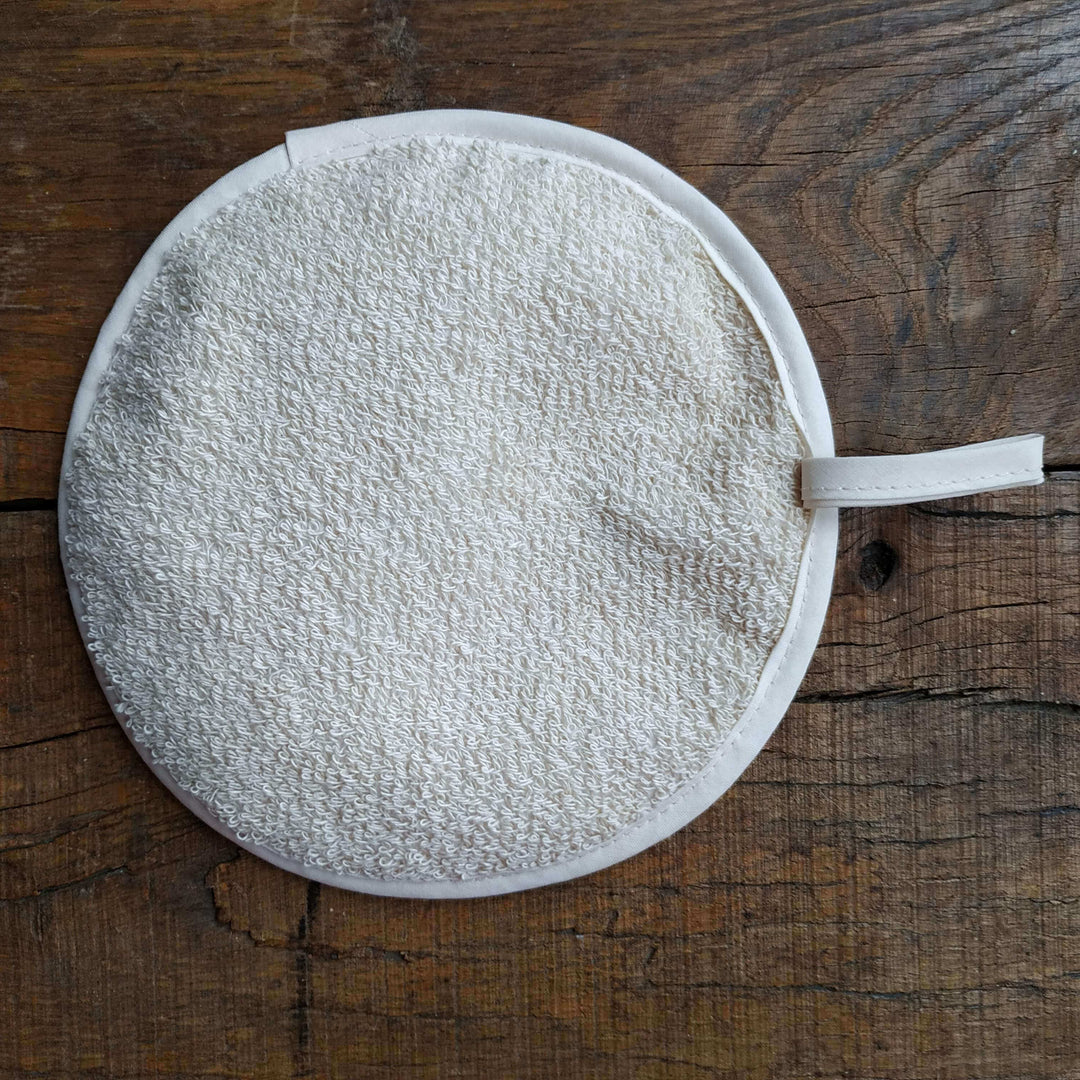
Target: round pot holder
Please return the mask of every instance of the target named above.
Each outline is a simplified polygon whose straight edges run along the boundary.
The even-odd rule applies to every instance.
[[[550,121],[483,111],[430,111],[358,120],[300,132],[225,176],[186,207],[150,247],[104,323],[76,400],[63,461],[59,515],[62,558],[78,623],[107,697],[142,757],[186,807],[247,850],[310,879],[371,893],[434,898],[503,893],[570,879],[627,858],[671,834],[716,801],[760,750],[794,695],[821,631],[836,553],[838,506],[902,503],[1041,481],[1039,435],[903,457],[835,458],[826,401],[797,319],[765,263],[722,212],[667,169],[617,140]]]

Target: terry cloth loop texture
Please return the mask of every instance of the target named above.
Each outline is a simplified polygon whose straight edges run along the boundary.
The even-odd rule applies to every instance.
[[[749,702],[788,617],[809,522],[794,493],[803,448],[762,334],[691,228],[616,177],[587,165],[482,139],[421,137],[274,176],[202,223],[173,247],[119,342],[67,471],[69,577],[82,599],[88,640],[132,734],[172,776],[240,836],[309,866],[385,879],[463,880],[547,865],[608,843],[704,769]]]

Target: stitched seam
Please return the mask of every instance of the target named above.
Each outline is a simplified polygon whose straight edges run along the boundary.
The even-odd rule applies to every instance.
[[[819,487],[811,483],[809,490],[810,496],[819,498],[830,493],[863,492],[887,492],[921,490],[947,490],[972,483],[998,479],[1009,479],[1035,475],[1030,469],[1021,469],[1012,471],[972,476],[958,474],[951,477],[946,481],[929,481],[861,486],[837,486]]]

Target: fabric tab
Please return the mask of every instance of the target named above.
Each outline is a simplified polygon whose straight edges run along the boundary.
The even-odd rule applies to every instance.
[[[1029,434],[927,453],[865,457],[825,457],[805,459],[802,464],[802,499],[807,508],[897,505],[960,496],[1012,487],[1037,485],[1043,481],[1042,460],[1044,437],[1038,434]]]

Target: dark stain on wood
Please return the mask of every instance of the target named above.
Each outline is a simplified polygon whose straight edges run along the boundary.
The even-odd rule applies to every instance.
[[[859,580],[868,591],[878,591],[888,582],[898,568],[899,557],[895,549],[884,540],[873,540],[860,551]]]

